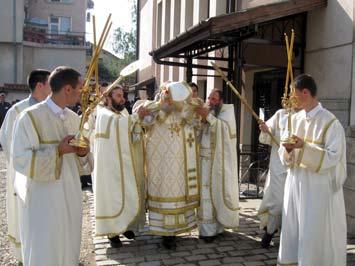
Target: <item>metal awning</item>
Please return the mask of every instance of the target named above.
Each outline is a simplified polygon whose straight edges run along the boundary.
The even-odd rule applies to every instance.
[[[278,19],[295,15],[323,7],[327,6],[327,0],[291,0],[272,4],[266,5],[246,10],[210,18],[189,29],[164,45],[150,52],[155,62],[162,64],[181,66],[186,66],[185,63],[166,61],[162,59],[171,57],[176,58],[196,58],[209,52],[217,49],[225,47],[233,43],[237,40],[242,40],[250,38],[256,35],[260,26]]]

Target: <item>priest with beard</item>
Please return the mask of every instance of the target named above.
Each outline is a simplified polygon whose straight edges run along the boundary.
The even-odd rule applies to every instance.
[[[124,112],[125,102],[123,88],[117,85],[106,97],[104,107],[97,109],[97,113],[94,138],[94,183],[93,181],[96,227],[96,235],[104,235],[108,236],[112,247],[121,247],[122,245],[119,235],[122,234],[129,239],[134,239],[135,233],[144,226],[145,216],[145,210],[143,206],[144,198],[143,167],[143,152],[142,133],[141,128],[138,122],[140,117],[143,117],[147,113],[144,108],[140,108],[137,114],[133,115],[128,115]]]
[[[191,99],[192,93],[190,86],[184,82],[169,82],[161,86],[160,90],[156,97],[155,101],[143,101],[136,103],[133,112],[135,112],[135,107],[144,106],[152,113],[144,117],[141,122],[146,131],[146,139],[145,152],[147,176],[147,204],[149,212],[149,234],[164,236],[162,244],[167,249],[176,249],[176,236],[183,233],[192,231],[197,225],[195,211],[198,206],[199,200],[199,185],[198,162],[196,140],[196,130],[198,126],[198,121],[195,121],[191,106],[188,102]]]
[[[200,206],[198,210],[199,228],[199,232],[200,238],[207,242],[211,242],[215,239],[217,235],[223,233],[224,228],[237,228],[239,224],[239,198],[238,175],[237,169],[238,163],[236,151],[236,126],[234,112],[234,106],[231,104],[223,104],[223,91],[214,88],[208,96],[207,107],[198,107],[195,112],[203,118],[203,125],[201,131],[199,162],[201,178],[201,193]]]

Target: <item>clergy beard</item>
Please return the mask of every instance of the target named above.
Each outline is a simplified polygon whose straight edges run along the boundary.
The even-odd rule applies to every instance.
[[[221,110],[222,106],[222,104],[217,104],[219,105],[213,105],[209,106],[210,111],[213,112],[216,117],[218,117],[219,114]]]
[[[124,105],[117,103],[113,98],[112,100],[112,108],[114,111],[118,111],[118,112],[122,111],[125,107]]]

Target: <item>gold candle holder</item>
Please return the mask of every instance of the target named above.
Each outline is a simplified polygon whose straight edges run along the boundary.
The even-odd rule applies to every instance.
[[[286,144],[295,144],[296,142],[295,138],[292,135],[292,123],[291,119],[293,110],[297,103],[297,98],[295,93],[295,89],[292,87],[293,83],[293,71],[292,67],[294,42],[295,38],[295,33],[293,29],[291,33],[291,37],[290,42],[286,33],[285,34],[285,39],[287,55],[288,62],[287,66],[287,70],[285,84],[285,89],[284,94],[281,101],[282,107],[286,110],[288,114],[287,127],[287,136],[281,139],[281,143]],[[288,90],[291,83],[290,92]]]
[[[89,145],[83,133],[84,124],[86,123],[90,114],[94,111],[96,107],[103,99],[105,97],[112,91],[123,78],[133,73],[140,68],[140,61],[134,61],[123,69],[120,73],[120,75],[105,91],[101,96],[97,95],[94,97],[93,101],[89,102],[87,106],[84,111],[83,109],[79,131],[74,138],[70,141],[70,145],[77,147],[86,148],[89,146]],[[86,99],[90,99],[91,94],[90,96]]]

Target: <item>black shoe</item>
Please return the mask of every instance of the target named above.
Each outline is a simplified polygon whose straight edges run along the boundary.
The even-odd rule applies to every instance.
[[[162,243],[163,247],[165,247],[167,249],[171,250],[175,250],[177,246],[176,243],[176,237],[174,236],[163,236],[163,240]]]
[[[271,240],[272,240],[274,234],[271,234],[267,233],[267,232],[266,230],[262,238],[261,243],[261,247],[264,248],[269,248]]]
[[[217,236],[199,236],[199,240],[200,239],[204,240],[205,243],[211,243],[215,240]]]
[[[135,233],[132,231],[127,231],[122,234],[128,239],[135,239]]]
[[[108,237],[109,241],[110,241],[111,247],[115,248],[119,248],[122,247],[122,243],[118,235],[113,237]]]

